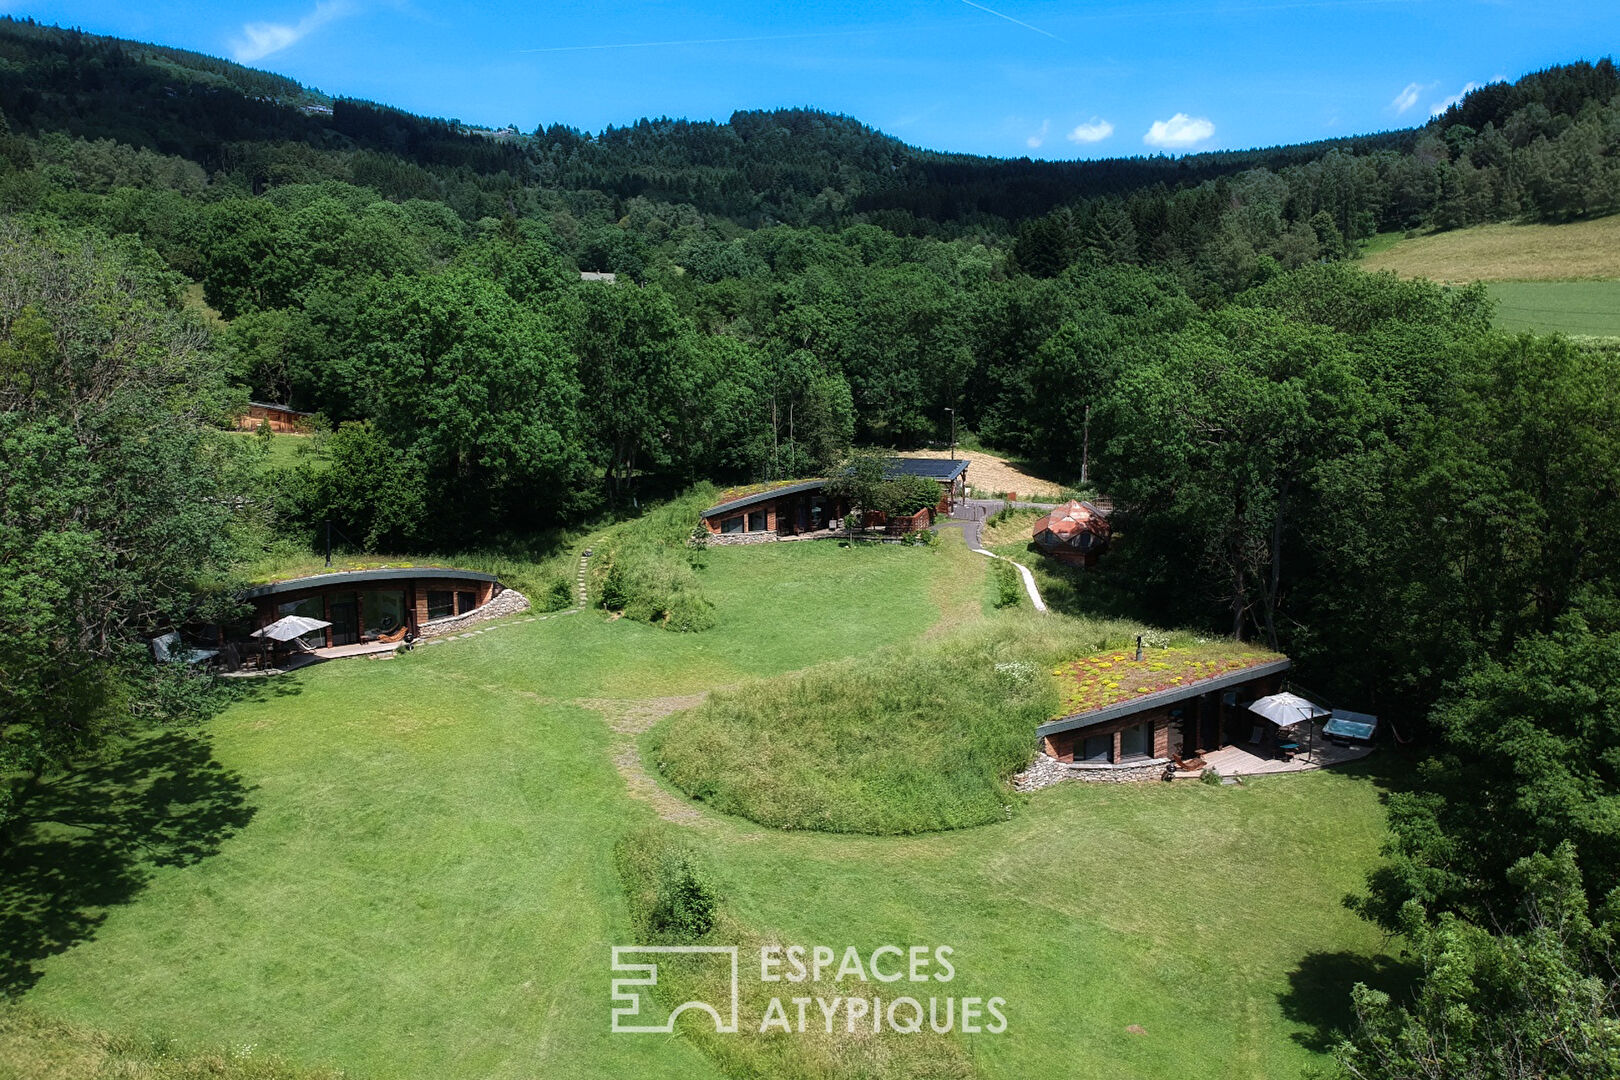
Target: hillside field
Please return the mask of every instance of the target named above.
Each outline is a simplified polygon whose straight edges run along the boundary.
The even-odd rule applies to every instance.
[[[361,1077],[719,1077],[719,1064],[687,1039],[609,1034],[608,945],[632,940],[611,857],[616,839],[663,816],[710,860],[737,923],[765,939],[838,945],[947,944],[956,949],[962,992],[1005,996],[1010,1026],[1000,1037],[958,1036],[976,1077],[1298,1077],[1342,1022],[1344,976],[1369,977],[1388,966],[1377,931],[1338,905],[1375,862],[1384,831],[1378,768],[1268,779],[1241,787],[1069,785],[1009,800],[1008,819],[980,828],[910,837],[855,837],[768,829],[688,803],[638,764],[634,738],[650,719],[697,702],[704,691],[920,638],[942,619],[975,620],[987,565],[951,535],[938,548],[844,548],[830,542],[712,550],[704,576],[721,621],[706,634],[678,634],[594,613],[502,625],[390,661],[333,662],[263,685],[210,724],[201,747],[249,819],[214,855],[189,866],[145,866],[124,896],[99,892],[67,870],[52,925],[84,928],[35,962],[40,977],[23,1002],[67,1023],[176,1039],[179,1047],[237,1046]],[[18,849],[29,873],[46,872],[56,838],[41,832]]]
[[[1620,279],[1620,215],[1566,224],[1492,224],[1398,239],[1383,237],[1370,244],[1361,264],[1367,271],[1391,270],[1403,277],[1423,277],[1442,282],[1500,282]]]
[[[1404,277],[1423,277],[1450,283],[1485,282],[1497,306],[1497,326],[1508,331],[1560,332],[1576,336],[1620,337],[1620,216],[1558,225],[1495,224],[1406,238],[1391,234],[1380,235],[1367,245],[1361,265],[1371,271],[1390,270]]]

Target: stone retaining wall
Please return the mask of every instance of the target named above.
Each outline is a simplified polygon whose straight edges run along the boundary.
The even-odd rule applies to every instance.
[[[460,615],[441,618],[422,623],[417,637],[423,639],[460,632],[467,626],[475,623],[517,614],[530,609],[530,601],[521,593],[508,587],[483,605]]]
[[[1073,764],[1061,762],[1044,753],[1037,753],[1035,759],[1025,771],[1015,775],[1012,779],[1015,789],[1026,792],[1037,790],[1065,780],[1088,782],[1127,783],[1159,780],[1163,778],[1168,760],[1156,758],[1122,764]]]
[[[759,532],[731,533],[712,533],[708,535],[706,543],[711,546],[733,546],[769,542],[777,540],[779,535],[774,531],[761,531]]]
[[[1069,772],[1071,779],[1087,782],[1137,782],[1163,780],[1168,759],[1148,759],[1146,760],[1116,765],[1111,764],[1097,765],[1073,764],[1064,766]]]

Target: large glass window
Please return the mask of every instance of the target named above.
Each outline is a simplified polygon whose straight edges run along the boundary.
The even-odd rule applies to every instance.
[[[359,604],[360,594],[355,592],[340,592],[331,595],[329,607],[329,617],[332,623],[330,632],[332,644],[336,646],[355,644],[359,642],[361,635],[359,620]]]
[[[400,590],[377,590],[363,593],[362,610],[365,624],[363,638],[369,640],[398,631],[405,623],[405,611],[404,592]]]
[[[464,614],[471,611],[477,606],[476,593],[471,591],[458,591],[457,596],[457,614]]]
[[[741,515],[729,518],[723,520],[721,526],[722,533],[740,533],[744,531],[745,523],[745,518]]]
[[[767,513],[764,511],[755,511],[748,514],[747,532],[762,532],[767,530]]]
[[[455,614],[454,603],[454,593],[450,590],[431,590],[427,590],[427,613],[430,620],[449,617]]]
[[[1079,760],[1090,763],[1109,763],[1112,758],[1113,735],[1105,735],[1087,736],[1083,741]]]
[[[1125,729],[1121,732],[1121,760],[1149,757],[1152,745],[1152,723],[1145,723]]]

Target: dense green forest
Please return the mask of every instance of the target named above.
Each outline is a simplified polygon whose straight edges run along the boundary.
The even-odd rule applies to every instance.
[[[1610,345],[1495,333],[1484,292],[1364,274],[1353,265],[1360,242],[1380,231],[1620,211],[1620,77],[1611,61],[1568,65],[1479,89],[1420,129],[1269,150],[1080,163],[1004,161],[918,151],[847,118],[800,110],[734,114],[727,123],[648,120],[594,134],[554,125],[500,134],[339,98],[209,57],[6,19],[0,34],[0,672],[2,823],[50,771],[120,731],[198,710],[214,690],[145,663],[140,642],[168,626],[229,614],[233,565],[276,537],[309,544],[327,519],[358,545],[404,552],[495,544],[626,508],[704,479],[759,480],[824,471],[858,445],[911,446],[945,437],[954,415],[986,443],[1074,477],[1081,455],[1077,418],[1091,411],[1091,480],[1114,501],[1122,543],[1094,584],[1098,604],[1265,641],[1292,654],[1311,687],[1383,714],[1436,755],[1421,792],[1394,796],[1392,863],[1358,903],[1436,969],[1473,965],[1466,987],[1432,981],[1407,1013],[1371,996],[1361,1001],[1365,1030],[1342,1053],[1361,1076],[1414,1076],[1437,1040],[1471,1067],[1533,1028],[1546,1037],[1511,1049],[1541,1068],[1465,1075],[1613,1075],[1619,794],[1620,352]],[[260,469],[217,433],[251,396],[320,413],[332,468]],[[580,280],[580,270],[613,271],[618,285]],[[1463,1024],[1460,1006],[1504,1021]]]

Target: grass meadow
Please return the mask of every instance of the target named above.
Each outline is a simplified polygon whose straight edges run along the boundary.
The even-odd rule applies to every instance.
[[[1559,332],[1580,337],[1620,337],[1620,216],[1558,225],[1488,225],[1405,238],[1397,234],[1383,234],[1365,247],[1362,264],[1367,270],[1390,270],[1407,277],[1420,276],[1443,282],[1485,282],[1497,306],[1497,326],[1507,331]]]
[[[293,468],[299,465],[308,464],[317,469],[325,468],[329,460],[319,449],[315,436],[282,433],[272,434],[267,441],[255,432],[229,432],[228,437],[238,444],[249,449],[254,456],[261,459],[260,466],[265,469],[278,468]]]
[[[1424,277],[1443,282],[1543,281],[1620,278],[1620,215],[1565,224],[1490,224],[1405,238],[1387,236],[1379,238],[1365,250],[1361,264],[1368,270],[1391,270],[1404,277]]]
[[[713,694],[702,705],[664,720],[647,735],[644,755],[676,788],[716,808],[774,828],[881,834],[911,834],[984,825],[1003,820],[1012,808],[1006,782],[1029,762],[1035,727],[1061,711],[1057,684],[1045,674],[1057,663],[1108,648],[1125,648],[1146,627],[1118,620],[1034,619],[1014,614],[970,625],[930,639]]]
[[[1244,785],[1063,785],[1018,801],[993,825],[915,836],[861,836],[772,829],[692,803],[642,770],[627,718],[693,705],[704,691],[758,680],[940,636],[943,626],[984,618],[987,564],[950,535],[936,548],[802,543],[710,551],[700,577],[717,613],[714,629],[687,635],[593,612],[502,625],[392,660],[329,663],[257,685],[192,739],[176,736],[96,784],[63,792],[153,831],[191,829],[169,848],[42,825],[20,839],[0,880],[50,882],[38,896],[0,888],[12,987],[32,1017],[208,1055],[223,1048],[362,1078],[717,1077],[721,1075],[1063,1077],[1298,1077],[1344,1017],[1343,981],[1387,970],[1379,935],[1338,904],[1377,860],[1388,761],[1330,774],[1267,778]],[[654,825],[679,833],[709,868],[723,901],[722,931],[743,942],[953,946],[957,993],[1005,997],[1009,1029],[1002,1035],[952,1035],[945,1054],[798,1053],[780,1037],[719,1037],[610,1035],[608,946],[632,943],[635,923],[613,860],[618,839]],[[0,1076],[80,1077],[49,1042],[0,1022]]]

